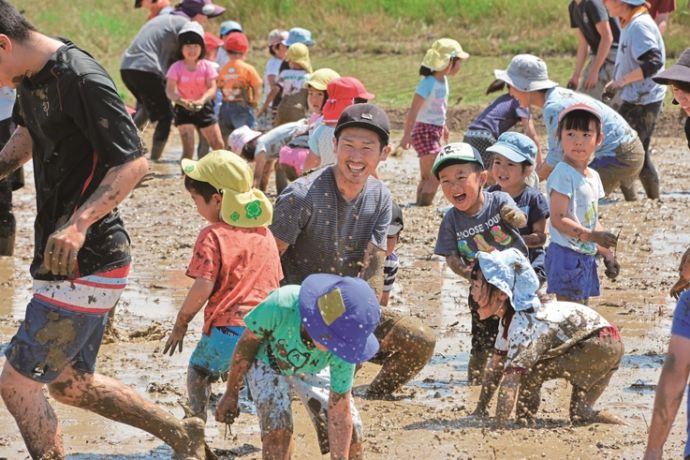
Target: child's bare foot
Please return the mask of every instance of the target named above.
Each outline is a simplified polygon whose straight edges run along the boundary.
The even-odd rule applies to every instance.
[[[574,425],[585,425],[595,423],[626,425],[625,421],[613,414],[605,410],[599,411],[592,411],[589,415],[583,416],[573,416],[571,420]]]

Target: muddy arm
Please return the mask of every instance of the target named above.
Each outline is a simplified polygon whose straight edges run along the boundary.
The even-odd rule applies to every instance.
[[[649,460],[662,458],[663,447],[671,429],[672,424],[684,395],[684,391],[690,372],[690,339],[677,335],[672,335],[667,354],[657,387],[651,424],[649,430],[647,446],[644,459]]]
[[[495,352],[494,352],[485,367],[483,374],[482,385],[478,402],[473,415],[480,416],[488,416],[488,406],[502,378],[505,359],[505,357]]]
[[[329,397],[328,422],[328,428],[329,444],[332,460],[347,460],[349,455],[353,426],[350,406],[351,390],[343,394],[339,394],[331,391]]]
[[[376,294],[379,299],[383,291],[384,277],[384,272],[383,268],[386,255],[386,251],[377,247],[377,246],[370,242],[367,247],[362,263],[362,268],[358,276],[366,281],[367,281]]]
[[[178,314],[172,331],[163,349],[163,354],[167,354],[169,350],[172,357],[177,347],[182,353],[183,343],[183,339],[186,334],[189,323],[201,309],[205,304],[213,291],[214,285],[214,281],[201,278],[196,278],[186,297]]]
[[[504,426],[509,418],[514,406],[520,382],[521,376],[519,373],[504,374],[500,387],[497,400],[496,415],[496,421],[499,426]]]
[[[470,280],[471,270],[472,270],[471,266],[466,265],[458,254],[453,254],[446,257],[446,262],[449,267],[453,272],[467,280]]]
[[[18,126],[0,153],[0,180],[8,176],[32,158],[32,147],[33,143],[29,132],[24,126]]]

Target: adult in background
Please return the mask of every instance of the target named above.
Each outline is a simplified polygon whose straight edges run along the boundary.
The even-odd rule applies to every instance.
[[[116,208],[147,172],[147,163],[139,135],[110,77],[92,57],[69,42],[54,39],[40,33],[5,0],[0,0],[0,84],[17,88],[17,98],[13,118],[18,127],[0,154],[0,179],[7,176],[32,158],[36,188],[35,248],[30,270],[33,281],[33,295],[26,309],[25,319],[5,351],[6,358],[0,377],[0,393],[7,408],[14,418],[32,458],[64,458],[65,452],[58,420],[43,391],[45,385],[53,399],[145,430],[169,444],[180,458],[204,459],[204,424],[198,417],[180,421],[117,380],[95,373],[96,359],[110,311],[117,302],[126,283],[131,260],[129,238]]]
[[[315,273],[332,273],[344,276],[358,276],[368,281],[379,298],[383,292],[388,230],[392,214],[392,202],[390,193],[384,184],[373,175],[378,165],[389,153],[389,120],[385,112],[372,104],[364,103],[348,106],[340,117],[334,131],[336,162],[292,182],[277,199],[271,229],[276,239],[287,284],[299,284],[309,275]],[[385,308],[375,333],[382,345],[378,362],[382,367],[372,392],[371,397],[386,397],[401,387],[421,370],[433,353],[435,338],[432,332],[412,317],[404,317]]]
[[[569,6],[570,26],[577,30],[578,44],[574,73],[568,82],[568,88],[575,89],[591,96],[596,99],[601,100],[604,87],[612,78],[620,33],[620,29],[616,18],[610,18],[602,0],[572,0]],[[620,106],[620,98],[615,98],[607,103],[616,109]],[[585,63],[590,56],[585,68]]]
[[[184,25],[191,20],[205,24],[209,17],[217,17],[226,10],[213,4],[208,0],[183,0],[170,14],[160,15],[146,22],[125,52],[120,67],[122,81],[136,99],[139,110],[134,116],[135,125],[142,130],[146,122],[146,115],[157,124],[154,131],[151,149],[151,160],[157,160],[161,157],[168,139],[173,119],[172,105],[166,95],[166,75],[169,67],[174,61],[178,47],[177,36]]]
[[[676,0],[647,0],[647,5],[650,14],[655,21],[662,35],[664,35],[669,26],[670,16],[671,13],[676,10]]]
[[[620,92],[623,103],[618,111],[638,134],[645,151],[644,163],[639,176],[649,198],[659,199],[660,176],[651,158],[650,142],[665,96],[666,88],[653,81],[652,77],[665,67],[665,45],[660,32],[645,6],[645,0],[606,0],[606,6],[610,14],[619,17],[622,29],[615,67],[613,80],[606,85],[607,92]]]
[[[542,109],[548,140],[548,151],[543,163],[537,165],[537,170],[540,180],[546,180],[554,168],[563,159],[563,150],[557,136],[559,115],[563,109],[577,103],[583,103],[594,108],[601,114],[604,139],[595,152],[594,159],[589,165],[599,173],[605,191],[607,195],[620,186],[627,201],[636,200],[634,181],[638,176],[644,160],[644,149],[636,133],[619,113],[607,105],[584,94],[560,87],[557,83],[549,79],[546,63],[535,55],[521,54],[513,57],[507,70],[494,70],[496,78],[506,82],[510,87],[510,93],[524,108],[537,107]]]
[[[149,11],[149,16],[147,17],[147,21],[152,19],[160,15],[167,14],[171,13],[174,9],[170,4],[170,0],[135,0],[134,7],[136,9],[141,8],[145,9]]]

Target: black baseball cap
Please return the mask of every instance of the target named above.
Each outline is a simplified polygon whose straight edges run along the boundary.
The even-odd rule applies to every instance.
[[[387,235],[390,236],[394,236],[403,230],[404,226],[402,209],[396,203],[392,203],[392,212],[391,221],[389,225]]]
[[[384,146],[388,144],[390,133],[390,123],[387,114],[380,108],[372,104],[364,103],[362,104],[355,104],[350,106],[345,109],[339,118],[334,131],[334,136],[337,138],[342,130],[349,127],[359,127],[371,130],[379,134],[384,141]]]

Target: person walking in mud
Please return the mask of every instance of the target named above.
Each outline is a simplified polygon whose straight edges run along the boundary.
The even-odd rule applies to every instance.
[[[32,458],[60,459],[66,457],[58,420],[43,391],[45,385],[51,396],[59,402],[92,411],[105,417],[143,429],[169,444],[179,457],[204,459],[203,421],[197,418],[180,421],[120,382],[95,372],[96,359],[109,312],[117,302],[126,284],[130,263],[129,238],[116,208],[147,172],[145,149],[109,75],[91,56],[70,42],[53,39],[40,33],[6,0],[0,0],[0,85],[15,87],[18,94],[13,118],[18,127],[0,154],[0,179],[7,176],[33,157],[37,207],[34,254],[30,269],[33,280],[33,295],[27,307],[24,320],[5,352],[7,358],[0,376],[0,395],[14,418]]]
[[[336,164],[316,171],[291,183],[278,198],[275,206],[273,223],[270,228],[276,238],[281,257],[286,284],[299,284],[311,273],[333,273],[344,276],[358,276],[368,281],[379,297],[383,291],[388,229],[391,222],[392,201],[390,193],[381,181],[372,176],[378,165],[389,153],[389,120],[385,112],[376,106],[369,104],[353,104],[343,111],[334,130],[336,156]],[[368,395],[375,398],[389,397],[417,374],[431,358],[435,344],[435,335],[412,317],[404,317],[384,308],[376,335],[381,343],[382,369],[371,385]]]
[[[595,311],[585,306],[569,302],[554,301],[542,306],[537,294],[539,281],[527,258],[518,249],[510,248],[503,251],[480,252],[471,274],[472,282],[471,293],[479,305],[478,312],[481,319],[499,317],[500,325],[493,355],[484,373],[479,401],[473,415],[488,416],[488,405],[496,388],[500,382],[496,411],[496,424],[500,427],[507,423],[517,399],[516,418],[521,423],[533,423],[541,401],[541,387],[546,380],[564,378],[572,384],[569,412],[571,421],[578,424],[601,423],[623,423],[619,418],[605,411],[594,411],[594,405],[607,387],[612,376],[618,368],[625,350],[618,329]]]

